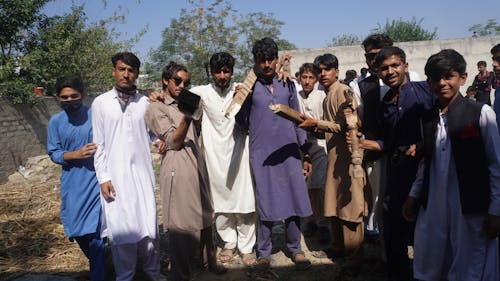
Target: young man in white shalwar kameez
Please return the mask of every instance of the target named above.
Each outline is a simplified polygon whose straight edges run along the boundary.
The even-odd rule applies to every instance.
[[[231,77],[233,73],[234,59],[230,54],[223,52],[213,54],[210,60],[210,68],[214,83],[193,88],[190,91],[201,96],[203,103],[203,112],[201,133],[203,141],[203,148],[206,161],[216,217],[216,230],[225,244],[219,255],[219,261],[224,262],[230,261],[238,251],[244,263],[248,266],[255,264],[255,256],[252,252],[256,240],[255,223],[256,222],[254,192],[249,160],[248,134],[237,126],[234,118],[226,118],[224,114],[232,99],[236,85],[231,83]]]
[[[137,93],[135,83],[139,73],[140,61],[134,54],[125,52],[115,54],[112,59],[113,67],[112,73],[116,84],[113,89],[97,97],[92,104],[92,115],[93,140],[97,145],[97,149],[94,159],[94,163],[98,180],[101,187],[102,218],[101,237],[107,237],[111,243],[111,248],[117,281],[128,280],[133,280],[138,256],[141,260],[144,273],[152,280],[165,280],[160,273],[160,259],[159,240],[154,189],[155,185],[150,148],[150,138],[144,116],[149,103],[146,97],[141,94]]]
[[[418,280],[453,280],[458,281],[481,280],[499,280],[498,255],[498,236],[500,232],[500,138],[493,110],[488,106],[463,97],[459,91],[467,77],[465,60],[458,52],[448,49],[433,55],[428,59],[425,70],[431,90],[438,98],[438,104],[422,118],[424,157],[420,164],[417,176],[402,212],[406,219],[415,219],[418,203],[421,203],[416,222],[414,248],[414,277]]]

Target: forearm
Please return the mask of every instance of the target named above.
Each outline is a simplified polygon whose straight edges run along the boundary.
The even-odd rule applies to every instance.
[[[189,117],[184,117],[181,121],[178,127],[172,132],[172,136],[171,143],[173,147],[172,148],[176,150],[178,150],[182,148],[186,137],[189,126],[192,120],[193,119],[187,118]]]

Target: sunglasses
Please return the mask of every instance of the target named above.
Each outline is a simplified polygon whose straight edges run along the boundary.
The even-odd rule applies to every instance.
[[[184,86],[187,87],[190,85],[190,81],[188,80],[184,81],[182,78],[178,77],[174,77],[172,78],[171,78],[174,82],[176,86],[178,86],[183,82],[184,82]]]

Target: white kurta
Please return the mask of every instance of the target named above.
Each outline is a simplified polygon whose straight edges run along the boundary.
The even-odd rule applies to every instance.
[[[309,189],[319,188],[324,189],[326,180],[326,174],[328,162],[326,143],[326,139],[318,139],[309,132],[307,132],[307,139],[312,145],[309,151],[309,153],[313,167],[311,175],[307,178],[306,182]],[[298,98],[300,112],[307,116],[311,117],[317,120],[323,120],[323,103],[326,96],[325,91],[315,89],[306,96],[303,90],[299,91],[297,96]]]
[[[255,211],[255,206],[253,182],[250,167],[249,158],[248,135],[236,126],[234,117],[229,119],[224,116],[225,111],[232,99],[235,85],[231,85],[228,89],[221,93],[212,83],[208,85],[201,86],[190,89],[193,93],[199,94],[203,102],[202,133],[203,148],[207,167],[214,206],[215,213],[250,213]]]
[[[92,104],[92,112],[93,140],[98,146],[94,159],[97,178],[100,184],[111,180],[116,192],[115,201],[107,202],[101,195],[101,201],[103,209],[101,233],[102,238],[108,236],[116,245],[136,243],[147,236],[155,240],[157,233],[157,223],[156,208],[154,192],[155,180],[152,167],[152,159],[150,151],[150,139],[144,117],[148,104],[147,97],[137,93],[130,101],[123,113],[115,89],[114,89],[97,97]]]
[[[498,252],[497,239],[487,239],[484,232],[483,225],[486,214],[473,214],[463,215],[461,209],[457,175],[452,153],[450,140],[447,134],[447,116],[440,114],[440,121],[437,127],[435,151],[430,169],[430,178],[427,208],[420,208],[415,229],[414,256],[414,278],[421,280],[455,280],[459,281],[478,280],[499,280],[498,265]],[[490,107],[483,106],[480,118],[480,126],[490,170],[491,200],[488,213],[500,216],[500,141],[494,113]],[[423,180],[423,160],[420,164],[416,180],[409,195],[418,198],[421,192]]]

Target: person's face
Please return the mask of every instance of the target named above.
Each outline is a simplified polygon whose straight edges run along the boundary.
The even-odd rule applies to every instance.
[[[229,87],[231,79],[233,72],[234,71],[226,66],[224,66],[218,71],[212,71],[211,74],[212,74],[215,86],[223,90]]]
[[[325,65],[321,64],[319,66],[321,72],[320,73],[320,84],[326,89],[328,89],[331,85],[337,81],[338,77],[338,69],[334,68],[327,68]]]
[[[478,67],[478,71],[482,73],[486,71],[486,66],[482,65],[479,65]]]
[[[305,93],[310,93],[314,88],[314,86],[317,81],[317,76],[312,72],[307,70],[300,74],[300,83]]]
[[[467,78],[467,74],[460,75],[457,71],[451,71],[450,73],[444,74],[437,78],[428,78],[427,81],[432,92],[437,96],[440,103],[443,104],[448,104],[459,92],[461,86],[463,86]]]
[[[115,83],[118,87],[123,88],[128,88],[133,86],[138,76],[138,69],[136,69],[120,60],[119,59],[112,71],[112,74],[115,80]]]
[[[378,69],[378,76],[382,79],[384,83],[392,89],[398,89],[407,82],[408,78],[407,79],[408,64],[402,61],[400,57],[395,55],[392,55],[381,63]]]
[[[76,90],[72,88],[68,87],[66,87],[62,89],[57,97],[58,102],[63,102],[75,100],[78,100],[82,98],[82,94]]]
[[[497,79],[498,77],[500,80],[500,52],[496,52],[492,57],[493,63],[493,70]]]
[[[184,70],[180,70],[171,78],[167,80],[168,79],[163,79],[163,83],[167,86],[167,90],[170,96],[171,96],[175,99],[177,99],[178,98],[180,94],[182,89],[189,86],[190,80],[189,74],[185,71]]]
[[[255,58],[255,64],[257,67],[259,74],[264,77],[274,77],[278,60],[277,58],[269,58],[257,57],[259,58]]]
[[[377,49],[374,47],[370,45],[371,46],[367,46],[365,50],[365,60],[369,70],[374,73],[378,72],[375,66],[375,56],[379,53],[381,49]]]

